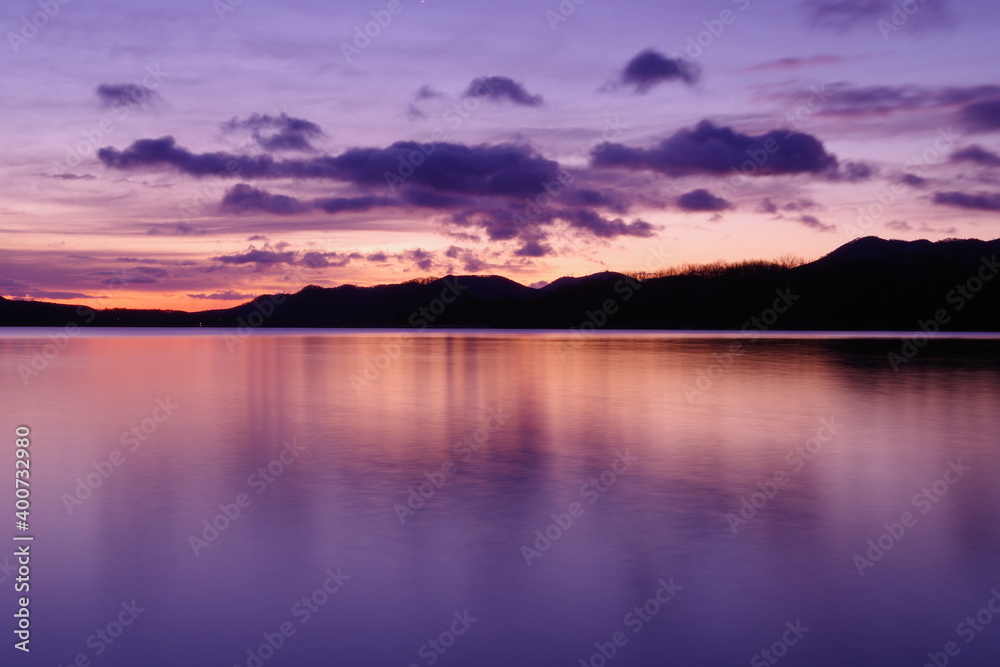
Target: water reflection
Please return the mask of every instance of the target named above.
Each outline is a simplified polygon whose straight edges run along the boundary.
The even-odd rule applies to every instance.
[[[955,625],[984,606],[998,581],[1000,549],[997,436],[1000,356],[997,340],[935,341],[897,374],[885,360],[896,339],[800,338],[746,340],[742,355],[726,358],[738,336],[600,335],[580,341],[557,334],[446,332],[399,338],[399,332],[256,334],[231,347],[219,336],[144,331],[140,335],[80,336],[25,385],[16,371],[45,340],[22,335],[0,338],[1,397],[11,420],[33,428],[37,536],[35,602],[38,663],[69,664],[79,652],[104,665],[240,665],[285,621],[296,629],[265,665],[412,664],[494,665],[602,664],[592,657],[621,630],[626,640],[608,664],[744,665],[783,637],[789,621],[809,628],[781,661],[791,665],[915,665],[950,641],[961,641],[961,665],[988,665],[1000,650],[1000,623],[964,643]],[[917,522],[861,577],[853,559],[908,510]],[[146,611],[98,657],[86,640],[133,598]],[[912,499],[960,459],[971,468],[925,515]],[[167,398],[179,407],[132,452],[121,439]],[[293,610],[339,568],[350,579],[304,622]],[[117,449],[125,459],[88,497],[67,507],[79,484]],[[625,619],[672,579],[680,590],[636,631]],[[476,620],[442,652],[430,645],[465,610]],[[734,534],[728,519],[757,493],[767,501]],[[637,459],[628,469],[600,479],[625,450]],[[815,452],[804,449],[826,424],[836,431]],[[292,440],[305,449],[299,457],[272,465]],[[766,496],[779,471],[786,481]],[[195,555],[191,535],[206,541]],[[538,552],[527,565],[523,546]]]

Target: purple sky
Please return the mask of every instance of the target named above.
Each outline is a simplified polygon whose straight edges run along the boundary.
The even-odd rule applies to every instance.
[[[1000,81],[996,80],[1000,10],[986,0],[845,0],[677,2],[410,0],[339,3],[254,0],[170,0],[125,3],[102,0],[7,0],[0,11],[4,124],[0,124],[0,295],[116,306],[208,309],[264,292],[299,290],[303,285],[374,284],[449,273],[501,274],[526,284],[603,270],[643,270],[681,263],[794,254],[810,260],[857,236],[904,238],[995,237],[1000,201]]]

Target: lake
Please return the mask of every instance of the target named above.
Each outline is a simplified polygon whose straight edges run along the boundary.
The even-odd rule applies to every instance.
[[[932,340],[895,369],[886,354],[901,350],[900,334],[763,335],[627,332],[569,336],[564,332],[255,331],[243,335],[203,330],[60,331],[12,329],[0,336],[5,479],[14,477],[16,427],[30,429],[30,530],[14,530],[12,483],[4,482],[10,535],[33,535],[30,545],[30,658],[15,650],[9,630],[5,664],[173,667],[388,665],[494,666],[801,665],[811,666],[996,665],[1000,644],[1000,338],[988,335]],[[8,629],[14,629],[14,556],[0,570]]]

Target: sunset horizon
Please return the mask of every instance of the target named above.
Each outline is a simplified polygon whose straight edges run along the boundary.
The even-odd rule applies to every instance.
[[[519,4],[493,21],[504,41],[477,30],[482,16],[474,5],[396,0],[375,8],[331,8],[304,2],[292,9],[220,0],[181,11],[149,5],[129,27],[108,20],[103,3],[56,3],[52,16],[11,8],[4,79],[23,93],[6,103],[15,121],[0,128],[8,156],[0,166],[7,188],[0,207],[0,295],[108,307],[195,308],[308,285],[383,284],[448,273],[502,275],[527,285],[606,270],[637,271],[683,264],[797,256],[812,260],[859,236],[913,239],[990,238],[999,203],[993,176],[1000,165],[1000,88],[977,67],[991,48],[997,17],[976,3],[859,4],[854,13],[832,2],[809,0],[784,13],[749,0],[733,0],[714,9],[674,6],[668,26],[658,27],[656,6],[635,2],[618,11],[593,3]],[[99,60],[86,57],[95,41],[111,44]],[[165,22],[176,29],[160,35],[157,26]]]

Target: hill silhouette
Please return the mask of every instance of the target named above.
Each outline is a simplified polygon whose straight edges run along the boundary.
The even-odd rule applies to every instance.
[[[868,237],[853,240],[814,262],[794,266],[787,262],[748,262],[707,265],[658,276],[605,272],[577,278],[561,278],[538,290],[499,276],[457,276],[370,287],[347,285],[331,288],[308,286],[293,294],[265,295],[232,308],[195,312],[119,309],[88,311],[85,319],[76,306],[0,298],[0,326],[64,326],[70,322],[88,326],[123,327],[403,327],[695,329],[714,330],[871,330],[912,331],[934,319],[943,331],[1000,331],[1000,279],[996,279],[1000,240],[899,241]]]

